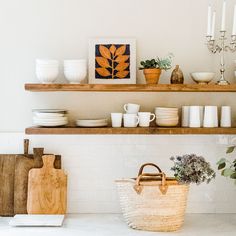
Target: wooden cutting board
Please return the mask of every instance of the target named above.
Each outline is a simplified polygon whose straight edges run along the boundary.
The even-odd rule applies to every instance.
[[[16,155],[12,155],[0,154],[0,216],[10,216],[14,215],[14,175],[15,165]]]
[[[67,176],[63,170],[58,170],[53,167],[53,164],[55,160],[55,155],[44,155],[43,158],[43,167],[39,169],[31,169],[29,172],[28,187],[28,191],[27,210],[28,214],[66,214],[67,202]]]
[[[43,148],[34,148],[33,151],[34,155],[29,155],[28,152],[28,144],[26,143],[25,142],[24,155],[17,155],[15,163],[15,168],[14,189],[14,214],[27,214],[27,204],[28,176],[30,169],[35,168],[40,168],[44,165],[43,164],[42,158],[44,150]],[[57,155],[55,161],[54,166],[57,170],[61,168],[61,156]]]

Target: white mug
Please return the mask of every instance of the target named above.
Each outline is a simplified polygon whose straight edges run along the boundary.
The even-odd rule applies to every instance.
[[[231,127],[231,107],[229,106],[222,106],[221,109],[221,117],[220,126],[223,127]]]
[[[122,120],[123,114],[121,113],[111,113],[112,128],[113,127],[122,127]]]
[[[190,106],[189,115],[189,127],[195,127],[193,128],[201,127],[201,111],[200,106]]]
[[[136,104],[129,103],[124,105],[124,109],[127,114],[137,114],[138,113],[140,109],[140,105]]]
[[[125,114],[123,115],[124,119],[124,127],[137,127],[139,123],[139,117],[135,114]]]
[[[156,115],[150,112],[140,112],[138,113],[139,121],[139,126],[142,127],[149,127],[151,121],[152,122],[155,118],[157,116],[154,116]]]
[[[217,106],[205,106],[204,113],[204,122],[203,126],[206,127],[218,127],[218,111]]]
[[[182,120],[181,124],[182,122],[182,127],[189,127],[189,120],[190,106],[182,106]]]

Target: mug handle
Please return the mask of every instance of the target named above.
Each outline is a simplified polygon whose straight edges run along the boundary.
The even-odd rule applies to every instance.
[[[127,112],[128,111],[127,106],[129,104],[125,104],[123,108],[124,108],[125,112]]]
[[[137,120],[136,125],[138,125],[140,121],[139,117],[137,116],[136,115]]]
[[[151,113],[150,117],[153,116],[150,120],[150,122],[154,121],[156,117],[157,116],[153,113]]]

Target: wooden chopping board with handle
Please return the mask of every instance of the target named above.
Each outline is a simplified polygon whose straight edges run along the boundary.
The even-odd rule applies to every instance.
[[[28,152],[29,140],[25,140],[24,145],[24,155],[17,155],[15,163],[15,168],[14,189],[14,214],[27,214],[27,198],[28,180],[28,176],[30,169],[35,168],[41,168],[43,165],[42,157],[44,152],[44,148],[34,148],[33,151],[33,155],[29,155]],[[61,156],[57,155],[56,154],[56,159],[54,163],[54,167],[57,169],[61,169]]]
[[[38,169],[31,169],[29,172],[28,185],[28,189],[27,210],[28,214],[66,214],[67,202],[67,175],[61,170],[55,169],[53,165],[55,160],[55,155],[45,155],[41,158],[43,158],[43,167]]]
[[[0,216],[10,216],[14,215],[14,175],[15,165],[16,155],[12,154],[13,155],[1,154],[0,155]]]

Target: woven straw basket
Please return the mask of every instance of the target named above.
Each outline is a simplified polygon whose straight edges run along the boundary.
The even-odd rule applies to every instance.
[[[131,228],[141,230],[166,232],[167,231],[175,231],[181,228],[184,222],[184,218],[189,187],[190,186],[180,184],[173,178],[166,178],[166,175],[161,171],[159,167],[151,163],[142,165],[139,171],[138,177],[134,179],[124,179],[116,181],[120,198],[120,202],[124,218],[127,223]],[[143,173],[144,166],[153,166],[157,168],[159,172],[158,174]]]

